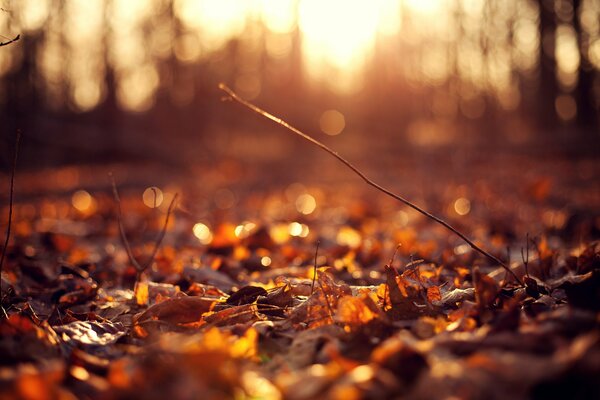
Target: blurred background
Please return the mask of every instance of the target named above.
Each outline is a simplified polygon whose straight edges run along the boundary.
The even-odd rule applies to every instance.
[[[352,157],[397,157],[441,151],[488,151],[563,152],[576,155],[598,155],[600,127],[600,0],[327,0],[0,0],[0,42],[21,34],[20,41],[0,48],[0,143],[3,169],[7,168],[16,129],[24,133],[21,166],[31,168],[83,163],[155,161],[175,166],[226,159],[276,160],[305,153],[310,162],[314,149],[300,146],[277,127],[233,104],[223,102],[217,84],[223,81],[243,96]]]

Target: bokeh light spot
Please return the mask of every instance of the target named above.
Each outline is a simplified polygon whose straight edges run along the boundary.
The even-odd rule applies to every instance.
[[[153,186],[145,189],[142,196],[143,203],[150,208],[156,208],[160,206],[163,202],[164,198],[162,190],[157,187]]]
[[[307,215],[313,213],[316,208],[316,200],[312,195],[308,194],[301,194],[296,200],[295,204],[297,211],[303,214]]]
[[[205,245],[210,244],[213,238],[213,234],[208,226],[202,223],[198,222],[193,227],[193,233],[200,242]]]
[[[332,136],[338,135],[342,132],[345,127],[345,119],[343,114],[336,110],[331,109],[324,112],[321,116],[319,122],[321,130],[325,133]]]
[[[461,197],[454,202],[454,209],[456,213],[462,216],[466,215],[470,212],[471,208],[471,204],[469,200],[467,198]]]

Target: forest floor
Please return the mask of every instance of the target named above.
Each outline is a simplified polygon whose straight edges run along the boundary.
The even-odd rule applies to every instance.
[[[519,280],[473,250],[458,237],[413,210],[368,187],[332,159],[300,158],[248,165],[247,161],[227,160],[177,171],[154,165],[83,166],[17,174],[11,238],[2,269],[2,311],[0,331],[0,398],[32,399],[77,398],[214,399],[342,399],[417,398],[511,399],[600,398],[600,184],[600,164],[595,158],[575,158],[457,154],[451,157],[380,158],[365,165],[367,175],[449,222],[508,265]],[[9,208],[5,195],[0,220],[6,228]],[[113,173],[121,200],[115,199],[107,172]]]

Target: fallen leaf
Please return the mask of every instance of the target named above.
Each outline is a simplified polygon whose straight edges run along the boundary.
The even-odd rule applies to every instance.
[[[125,329],[121,323],[86,321],[78,321],[63,325],[53,327],[62,340],[64,342],[72,346],[79,345],[93,345],[100,346],[114,343],[125,334]]]

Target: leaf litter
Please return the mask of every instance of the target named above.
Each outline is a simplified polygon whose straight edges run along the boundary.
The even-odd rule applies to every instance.
[[[240,203],[229,211],[202,206],[198,192],[182,190],[178,206],[160,211],[144,206],[134,189],[121,193],[122,210],[116,212],[110,186],[94,193],[95,210],[87,214],[66,206],[66,199],[39,197],[15,203],[15,226],[2,271],[2,319],[0,323],[0,397],[28,399],[63,398],[283,399],[460,398],[470,399],[537,398],[598,398],[600,366],[600,241],[593,220],[579,226],[534,225],[548,212],[556,213],[556,206],[543,203],[544,199],[482,183],[486,189],[471,193],[471,204],[488,201],[495,189],[495,198],[537,212],[524,219],[514,216],[514,232],[498,228],[497,220],[482,213],[463,219],[453,217],[465,231],[479,232],[476,243],[505,260],[505,247],[523,248],[523,257],[506,261],[516,278],[504,268],[451,239],[429,221],[356,188],[332,185],[322,189],[318,210],[309,216],[298,212],[281,188],[264,188],[258,200],[254,189],[239,192]],[[456,188],[449,184],[436,198],[450,205]],[[530,238],[523,233],[531,223],[539,234]],[[567,200],[587,204],[570,190]],[[397,223],[400,210],[411,223]],[[503,200],[504,193],[518,193],[518,197]],[[131,248],[124,248],[122,229]]]

